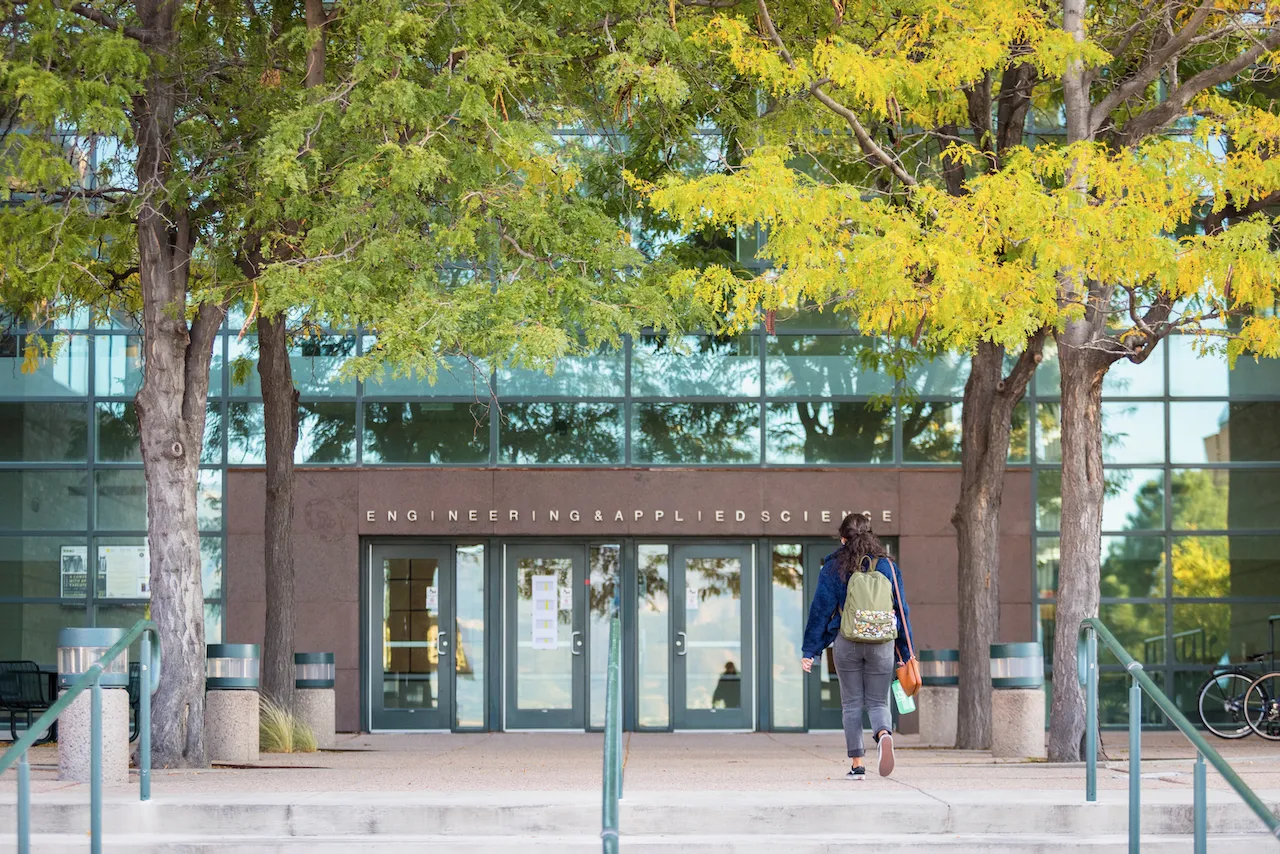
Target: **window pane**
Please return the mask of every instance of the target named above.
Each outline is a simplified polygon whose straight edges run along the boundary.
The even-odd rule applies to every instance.
[[[615,596],[621,577],[621,545],[595,545],[589,548],[589,662],[589,727],[603,729],[606,721],[607,682],[611,620]]]
[[[1029,412],[1031,406],[1024,400],[1016,404],[1012,414],[1010,442],[1008,457],[1009,464],[1030,463],[1030,435]]]
[[[225,431],[223,423],[222,404],[219,400],[210,400],[206,412],[206,420],[203,446],[201,456],[201,463],[209,463],[216,464],[222,462],[222,447]]]
[[[1159,604],[1103,603],[1100,607],[1100,618],[1130,655],[1138,661],[1147,665],[1165,663],[1165,605]],[[1104,665],[1118,663],[1117,659],[1100,645],[1099,662]]]
[[[0,462],[82,462],[87,459],[88,409],[86,403],[0,403]]]
[[[670,693],[669,670],[670,640],[668,587],[669,581],[668,546],[642,544],[637,547],[639,584],[637,628],[638,670],[638,725],[643,728],[667,728],[670,724]]]
[[[295,462],[302,464],[325,464],[355,463],[356,408],[354,402],[301,402],[299,406],[299,431],[298,442],[295,452]]]
[[[201,551],[202,581],[203,597],[208,598],[220,598],[222,593],[224,569],[223,562],[223,544],[221,536],[202,536],[200,541]],[[217,641],[208,641],[212,643]]]
[[[1146,403],[1103,402],[1102,407],[1103,454],[1104,462],[1133,464],[1162,462],[1164,458],[1164,405],[1160,403]],[[1041,462],[1061,462],[1061,403],[1038,403],[1037,457]]]
[[[206,602],[204,608],[206,644],[216,644],[224,642],[223,618],[223,605],[216,603],[210,603]]]
[[[706,336],[686,336],[675,341],[664,336],[646,335],[636,339],[633,348],[632,377],[632,393],[637,396],[668,398],[700,396],[753,397],[760,395],[759,337],[746,334],[735,338],[717,339]]]
[[[1060,529],[1061,509],[1061,470],[1039,470],[1036,475],[1036,526],[1041,531],[1056,531]]]
[[[94,340],[95,363],[95,394],[100,397],[133,397],[141,387],[143,376],[143,338],[139,335],[108,335],[98,334]]]
[[[98,462],[142,462],[140,435],[134,404],[122,402],[97,404],[96,417],[96,451]]]
[[[633,405],[633,461],[643,463],[758,463],[760,454],[760,414],[758,405],[722,403],[638,403]]]
[[[88,625],[88,614],[85,605],[33,604],[0,604],[0,659],[32,661],[51,668],[56,668],[57,633],[64,627],[79,627]]]
[[[1188,536],[1174,538],[1172,557],[1174,597],[1206,597],[1280,596],[1280,536]],[[1280,605],[1276,605],[1276,612],[1280,614]]]
[[[0,397],[23,399],[48,397],[80,396],[88,393],[88,342],[83,336],[40,336],[45,342],[55,342],[56,352],[52,357],[39,357],[32,373],[23,373],[24,355],[32,337],[21,334],[0,334]]]
[[[1037,597],[1043,599],[1055,599],[1060,565],[1060,540],[1056,537],[1042,537],[1036,539],[1036,579]]]
[[[773,723],[775,727],[800,728],[804,726],[804,684],[803,673],[796,664],[801,657],[800,642],[803,635],[805,610],[804,603],[802,549],[800,545],[779,544],[774,546],[772,560],[772,701]]]
[[[1165,586],[1164,538],[1157,537],[1102,537],[1101,593],[1102,597],[1123,598],[1143,598],[1164,596]]]
[[[353,396],[355,392],[355,379],[341,377],[341,369],[348,359],[355,355],[355,337],[332,335],[317,335],[296,340],[289,348],[293,383],[303,396]],[[229,340],[231,361],[240,363],[234,371],[229,394],[238,397],[261,397],[261,383],[258,371],[258,345],[256,335],[246,335],[242,340],[232,336]]]
[[[1126,726],[1129,721],[1129,689],[1133,680],[1124,672],[1102,672],[1099,677],[1099,713],[1100,723],[1104,726]],[[1165,717],[1154,704],[1144,699],[1141,724],[1145,728],[1161,728],[1168,726]],[[1161,689],[1165,689],[1165,678],[1163,672],[1148,673]],[[1115,661],[1108,654],[1106,660]]]
[[[87,543],[84,539],[41,537],[0,537],[0,597],[29,597],[81,599],[87,596],[88,578]]]
[[[440,360],[434,385],[429,382],[426,376],[414,374],[406,377],[395,377],[393,368],[385,368],[363,382],[365,396],[378,397],[459,397],[474,400],[486,400],[491,396],[489,385],[489,369],[483,364],[475,365],[462,357],[446,357]],[[376,340],[367,336],[364,340],[364,352],[369,353]]]
[[[197,515],[199,528],[203,531],[220,531],[222,523],[223,486],[223,470],[206,468],[200,470],[197,491]]]
[[[609,403],[542,403],[538,404],[507,404],[502,407],[499,429],[501,462],[514,464],[605,464],[622,462],[624,454],[624,425],[621,405]]]
[[[1222,603],[1196,604],[1173,604],[1174,633],[1182,639],[1175,647],[1179,663],[1210,665],[1230,662],[1244,662],[1251,656],[1269,651],[1268,617],[1280,612],[1280,601],[1257,603],[1232,604]]]
[[[894,408],[889,404],[879,406],[862,402],[816,402],[770,403],[767,409],[767,461],[771,463],[891,463],[893,459],[893,428]]]
[[[926,361],[922,364],[910,368],[907,372],[907,385],[915,390],[921,396],[961,397],[971,369],[971,360],[968,354],[960,353],[947,353]]]
[[[1280,433],[1274,426],[1280,422],[1280,402],[1172,402],[1170,409],[1172,463],[1269,462],[1280,460]]]
[[[122,470],[100,470],[95,473],[95,499],[96,527],[101,530],[147,530],[146,490],[144,472],[140,469]]]
[[[531,396],[622,397],[625,393],[626,360],[625,351],[621,349],[608,349],[596,355],[579,357],[564,357],[556,360],[553,373],[549,375],[546,371],[513,368],[498,371],[497,389],[502,397]]]
[[[1122,359],[1112,364],[1104,377],[1103,386],[1103,397],[1159,397],[1164,395],[1164,357],[1162,351],[1158,350],[1143,363],[1136,364],[1126,359]]]
[[[1229,372],[1225,353],[1198,353],[1204,342],[1195,336],[1177,335],[1168,338],[1169,358],[1170,392],[1171,396],[1213,397],[1227,395],[1229,387]]]
[[[1109,469],[1106,473],[1106,482],[1103,506],[1103,531],[1125,531],[1158,529],[1164,527],[1164,473],[1158,470],[1130,469]]]
[[[485,724],[486,682],[485,652],[486,628],[484,617],[485,601],[485,547],[481,545],[457,546],[456,553],[455,704],[456,726],[460,728],[483,728]]]
[[[1182,469],[1171,472],[1172,528],[1183,530],[1222,530],[1227,528],[1232,505],[1231,483],[1232,473],[1225,470],[1199,469]],[[1266,501],[1266,496],[1250,496],[1254,500]],[[1271,527],[1274,523],[1274,516],[1271,523],[1266,526]]]
[[[488,408],[477,404],[459,403],[366,402],[364,409],[364,431],[363,462],[368,463],[483,463],[489,460],[489,441]]]
[[[86,530],[88,521],[88,476],[85,470],[11,470],[0,472],[0,528],[21,531],[64,530]]]
[[[894,386],[892,374],[876,368],[872,354],[889,346],[883,339],[852,335],[842,336],[801,336],[783,335],[767,339],[767,358],[768,394],[775,396],[830,397],[870,396],[892,393]]]
[[[1274,397],[1280,387],[1280,359],[1272,358],[1256,358],[1246,353],[1238,359],[1229,376],[1230,395],[1234,397],[1241,396],[1263,396]]]
[[[903,457],[905,462],[926,462],[959,463],[961,451],[962,403],[913,402],[900,405],[903,434]]]

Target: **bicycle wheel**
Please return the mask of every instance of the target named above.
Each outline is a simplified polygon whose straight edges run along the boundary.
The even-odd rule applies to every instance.
[[[1246,717],[1246,696],[1255,679],[1255,674],[1236,671],[1227,671],[1211,677],[1200,687],[1198,707],[1201,720],[1208,731],[1222,739],[1238,739],[1250,735],[1253,731]]]
[[[1263,675],[1251,684],[1245,696],[1245,717],[1252,731],[1266,739],[1280,742],[1280,697],[1277,697],[1276,690],[1280,685],[1280,671]]]

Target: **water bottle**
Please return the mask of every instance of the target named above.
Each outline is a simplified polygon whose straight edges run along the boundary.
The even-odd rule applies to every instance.
[[[912,713],[916,711],[916,705],[914,699],[906,694],[899,681],[895,679],[892,684],[892,691],[899,714],[904,715]]]

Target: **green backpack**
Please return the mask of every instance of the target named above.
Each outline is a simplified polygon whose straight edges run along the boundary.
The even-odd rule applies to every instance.
[[[897,639],[897,620],[893,609],[892,582],[883,574],[876,571],[870,556],[864,556],[859,570],[852,573],[848,581],[846,596],[841,616],[840,630],[843,637],[851,641],[870,643],[885,643]]]

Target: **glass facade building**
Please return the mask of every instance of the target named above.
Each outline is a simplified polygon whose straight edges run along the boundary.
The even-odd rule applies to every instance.
[[[303,472],[420,468],[458,470],[760,470],[892,472],[959,468],[960,409],[968,359],[954,355],[911,369],[897,382],[868,359],[893,343],[854,335],[837,315],[806,313],[731,338],[639,336],[619,350],[564,360],[553,374],[450,363],[433,384],[416,377],[355,382],[341,373],[343,361],[369,345],[368,337],[334,335],[306,338],[294,347],[293,368],[302,406],[297,461]],[[1141,367],[1120,363],[1109,373],[1104,400],[1107,478],[1101,616],[1189,712],[1207,665],[1266,651],[1268,618],[1280,609],[1280,363],[1199,355],[1190,338],[1175,338]],[[142,338],[131,324],[72,318],[54,335],[55,355],[31,361],[32,338],[14,329],[0,336],[0,658],[53,662],[57,629],[74,625],[128,626],[143,615],[147,606],[145,489],[132,399],[141,383]],[[701,554],[699,541],[624,542],[618,537],[583,543],[582,557],[545,550],[522,558],[513,539],[501,570],[524,574],[511,583],[533,604],[537,577],[590,587],[593,614],[598,591],[631,577],[634,638],[629,678],[637,697],[629,715],[635,727],[678,728],[675,704],[690,713],[750,695],[767,704],[769,728],[822,727],[834,701],[829,673],[810,688],[791,666],[807,606],[809,578],[825,544],[806,537],[760,539],[747,551]],[[515,634],[534,631],[484,584],[493,543],[441,542],[438,553],[398,554],[393,543],[379,539],[379,583],[364,585],[364,602],[378,601],[384,673],[430,672],[447,648],[439,615],[446,604],[472,644],[451,685],[387,682],[376,703],[393,728],[418,728],[395,714],[417,692],[450,693],[454,728],[494,727],[484,710],[502,704],[507,725],[537,725],[486,670],[513,668],[509,687],[525,677],[518,646],[504,659],[488,653],[505,622]],[[215,342],[199,497],[208,639],[224,640],[227,474],[263,465],[262,410],[251,339],[232,324]],[[1051,647],[1057,569],[1059,500],[1058,383],[1051,349],[1019,411],[1009,463],[1031,477],[1031,502],[1011,508],[1031,530],[1032,630]],[[677,635],[728,622],[760,641],[755,654],[709,681],[673,688]],[[1122,722],[1124,679],[1115,668],[1103,677],[1106,722]],[[585,637],[582,675],[592,696],[604,690],[596,671],[603,644]],[[755,566],[754,600],[727,578]],[[706,598],[668,602],[676,577]],[[536,685],[552,699],[566,687],[551,673]],[[593,726],[599,709],[588,701],[582,723]],[[594,637],[603,625],[588,618],[583,632]],[[430,653],[418,636],[431,624]]]

